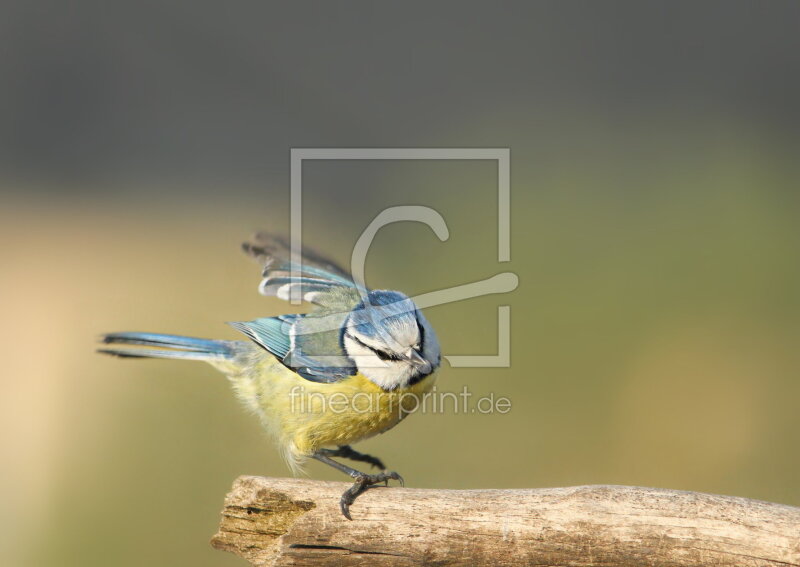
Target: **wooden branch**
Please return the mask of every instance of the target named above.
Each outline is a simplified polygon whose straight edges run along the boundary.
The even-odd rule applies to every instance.
[[[592,565],[615,566],[800,566],[800,508],[734,497],[668,490],[619,486],[596,486],[519,490],[443,490],[374,487],[358,498],[351,508],[354,521],[345,520],[339,510],[339,497],[349,484],[295,479],[276,479],[246,476],[238,478],[227,497],[219,532],[211,541],[215,548],[233,552],[257,566],[309,565],[314,566],[402,566],[431,565],[442,566],[567,565],[579,567]]]

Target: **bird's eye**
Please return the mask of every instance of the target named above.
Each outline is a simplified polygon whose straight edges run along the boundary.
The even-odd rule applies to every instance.
[[[385,361],[389,360],[393,360],[397,358],[393,356],[385,351],[369,347],[378,357],[380,359]]]

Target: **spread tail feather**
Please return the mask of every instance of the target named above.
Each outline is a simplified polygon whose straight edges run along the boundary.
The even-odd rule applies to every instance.
[[[131,332],[105,334],[101,337],[102,343],[119,346],[98,349],[99,352],[120,357],[139,358],[165,358],[208,361],[227,359],[233,357],[234,353],[231,341],[222,341],[164,334]]]

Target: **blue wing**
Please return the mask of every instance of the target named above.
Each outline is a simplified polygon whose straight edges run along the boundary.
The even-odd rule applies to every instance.
[[[264,232],[258,232],[250,241],[243,244],[243,250],[263,267],[262,275],[263,279],[259,287],[260,294],[287,300],[293,297],[299,297],[308,302],[319,304],[326,304],[330,297],[338,295],[334,291],[342,288],[356,291],[360,289],[352,280],[346,271],[333,262],[304,247],[302,261],[300,265],[291,262],[289,244],[281,238]],[[292,280],[292,272],[300,276]]]
[[[343,314],[340,321],[331,321],[330,316],[321,318],[299,314],[257,319],[245,322],[233,322],[229,324],[246,335],[257,344],[278,358],[281,362],[304,378],[311,381],[329,383],[339,381],[356,374],[357,370],[352,360],[348,358],[340,342],[340,327],[347,314]]]
[[[356,285],[345,271],[333,262],[304,247],[302,262],[299,266],[291,262],[289,245],[284,239],[264,232],[259,232],[243,245],[243,250],[263,267],[263,279],[259,287],[261,294],[287,300],[296,296],[317,306],[310,314],[286,315],[230,324],[306,379],[318,382],[335,382],[357,373],[353,360],[348,358],[341,343],[341,328],[353,307],[359,303],[366,290]],[[292,271],[300,275],[292,280]]]

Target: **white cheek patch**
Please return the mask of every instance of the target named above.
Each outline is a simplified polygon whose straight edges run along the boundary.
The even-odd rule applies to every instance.
[[[349,337],[345,336],[345,347],[348,357],[352,359],[359,368],[385,368],[389,367],[388,361],[381,360],[373,351],[354,340]]]
[[[361,373],[378,386],[386,390],[392,390],[408,382],[413,372],[412,365],[403,361],[383,361],[368,348],[349,337],[344,336],[345,348],[348,355],[354,362]]]
[[[385,333],[389,335],[386,338],[388,343],[377,341],[373,338],[357,333],[354,329],[350,331],[363,345],[359,345],[362,349],[364,344],[376,350],[403,353],[418,343],[420,339],[418,328],[415,322],[413,327],[406,325],[395,325],[388,327]]]
[[[345,339],[356,345],[356,349],[362,349],[371,352],[373,352],[366,348],[362,345],[366,345],[377,350],[385,348],[382,344],[370,338],[360,334],[352,333],[362,344],[358,344],[358,342],[346,336]]]

